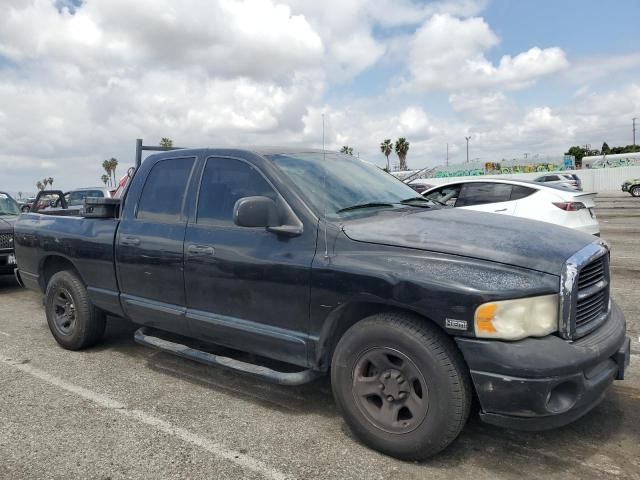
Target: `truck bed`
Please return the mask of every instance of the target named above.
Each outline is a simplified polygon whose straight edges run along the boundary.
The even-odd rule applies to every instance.
[[[15,228],[15,236],[21,240],[16,243],[16,255],[19,260],[21,279],[27,287],[44,291],[50,271],[54,271],[53,266],[67,262],[70,268],[76,269],[88,288],[91,298],[95,305],[115,314],[120,312],[114,254],[114,243],[119,220],[115,219],[97,219],[74,216],[64,216],[34,213],[28,213],[22,215]],[[41,265],[46,256],[46,263]]]

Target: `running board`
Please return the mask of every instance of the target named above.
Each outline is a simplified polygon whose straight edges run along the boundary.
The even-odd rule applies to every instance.
[[[310,369],[296,372],[282,372],[271,369],[267,367],[257,365],[195,349],[182,344],[169,341],[152,335],[152,330],[147,327],[143,327],[135,331],[134,340],[139,344],[177,355],[207,365],[224,367],[259,377],[271,382],[282,385],[293,386],[305,384],[321,376],[321,373]]]

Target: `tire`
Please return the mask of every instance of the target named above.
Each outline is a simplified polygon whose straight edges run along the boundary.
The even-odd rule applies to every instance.
[[[45,308],[48,326],[52,334],[59,345],[68,350],[80,350],[94,345],[102,339],[106,324],[106,316],[102,311],[93,306],[89,299],[87,290],[77,275],[71,271],[61,271],[52,276],[46,288],[45,301]]]
[[[640,185],[636,185],[632,187],[631,187],[629,191],[632,196],[635,197],[640,197]]]
[[[433,324],[421,318],[399,313],[380,313],[358,322],[347,331],[339,341],[332,359],[331,378],[334,397],[351,431],[365,444],[383,453],[404,460],[421,461],[440,452],[453,442],[462,430],[468,418],[473,396],[468,370],[454,342]]]
[[[28,213],[30,211],[30,207],[26,206],[24,206],[21,208],[21,212],[26,213]]]

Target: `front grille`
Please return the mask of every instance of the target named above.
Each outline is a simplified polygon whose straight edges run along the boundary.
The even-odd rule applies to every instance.
[[[0,236],[0,250],[14,249],[13,240],[13,234],[11,233],[1,233]]]
[[[608,255],[604,254],[599,257],[591,261],[580,268],[575,285],[576,290],[575,295],[575,306],[573,318],[574,322],[574,338],[578,338],[592,331],[602,324],[606,319],[609,303],[609,272]]]

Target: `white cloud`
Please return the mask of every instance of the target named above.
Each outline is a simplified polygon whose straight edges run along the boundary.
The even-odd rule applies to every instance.
[[[513,110],[512,104],[502,92],[494,92],[484,93],[463,91],[458,93],[451,93],[448,98],[451,106],[454,111],[475,122],[496,124],[505,119]]]
[[[328,0],[319,3],[302,0],[184,0],[178,3],[170,0],[87,0],[73,13],[47,0],[4,0],[0,26],[0,129],[2,186],[27,191],[40,177],[53,176],[61,189],[94,183],[100,178],[102,158],[119,157],[122,171],[132,161],[135,137],[154,144],[164,135],[185,146],[255,144],[321,145],[321,113],[326,113],[326,146],[335,149],[347,144],[384,165],[378,146],[383,139],[406,136],[411,143],[408,161],[413,168],[443,162],[447,143],[452,163],[463,160],[466,135],[471,135],[471,156],[489,160],[527,152],[560,153],[571,143],[627,143],[629,118],[640,111],[640,87],[637,82],[603,91],[585,79],[576,97],[574,84],[564,102],[547,103],[540,93],[524,107],[512,91],[566,67],[565,53],[558,48],[532,48],[491,62],[489,52],[501,41],[484,19],[478,17],[487,2],[483,0],[447,0],[425,3],[412,0]],[[369,98],[360,93],[361,73],[384,62],[374,78],[384,69],[395,72],[380,80],[383,88],[393,75],[408,73],[404,89]],[[634,56],[619,56],[605,65],[613,69],[637,61]],[[594,78],[585,58],[575,68],[586,79]]]
[[[409,86],[422,90],[455,90],[459,89],[503,86],[509,88],[523,88],[539,77],[560,71],[569,65],[563,50],[556,47],[542,49],[535,47],[514,56],[504,55],[496,66],[485,57],[485,52],[499,43],[499,38],[482,18],[459,19],[448,14],[436,14],[429,18],[416,32],[411,42],[409,69],[411,76],[407,81]]]

